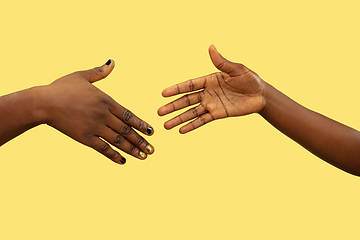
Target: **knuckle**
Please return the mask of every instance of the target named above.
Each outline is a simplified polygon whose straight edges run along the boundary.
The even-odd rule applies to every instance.
[[[107,143],[103,143],[100,147],[100,151],[103,152],[107,151],[110,147],[109,146]]]
[[[124,122],[128,122],[133,116],[133,113],[130,111],[126,109],[123,113],[123,118]]]
[[[140,120],[137,125],[138,129],[141,129],[143,127],[144,123],[144,121]]]
[[[187,104],[189,107],[191,104],[191,103],[188,95],[185,95]]]
[[[186,102],[187,105],[190,106],[190,100],[188,95],[185,95],[181,97],[181,102]]]
[[[89,139],[89,140],[93,138],[94,136],[94,134],[90,131],[83,131],[82,133],[82,137],[86,138],[84,139]],[[94,147],[92,148],[97,148],[95,147],[99,144],[94,144]]]
[[[178,117],[180,121],[180,123],[183,123],[183,119],[182,121],[181,115],[178,115]]]
[[[126,124],[124,124],[124,126],[122,128],[122,132],[124,135],[128,135],[131,131],[131,127]]]
[[[133,153],[135,152],[136,148],[134,145],[131,145],[130,149],[130,153],[134,154]]]
[[[173,107],[173,111],[176,111],[176,108],[174,104],[174,101],[170,103],[172,106]]]
[[[103,67],[95,67],[94,70],[97,75],[102,75],[104,71],[102,68]]]
[[[144,139],[140,137],[136,142],[137,144],[137,146],[140,146],[143,142],[144,144]]]
[[[113,153],[111,153],[109,157],[111,159],[115,159],[116,158],[118,154],[115,152]]]
[[[102,94],[103,95],[99,96],[101,102],[106,105],[111,105],[114,100],[109,96],[105,94],[104,95]]]
[[[225,61],[222,62],[216,66],[218,69],[224,68],[222,67],[225,65]]]
[[[190,91],[194,91],[194,85],[192,79],[190,79],[189,82],[189,87]]]
[[[103,108],[98,108],[91,111],[93,111],[89,117],[90,117],[97,120],[98,121],[102,121],[108,119],[109,115],[107,109]],[[93,133],[89,131],[93,131],[93,129],[90,129],[85,133],[90,136],[94,134]],[[98,127],[96,126],[95,125],[95,120],[94,122],[94,126],[92,127]]]
[[[206,123],[206,121],[204,117],[201,117],[200,120],[200,122],[202,125]]]
[[[123,141],[123,137],[121,135],[117,135],[115,139],[115,143],[117,144],[121,144]]]
[[[192,113],[194,116],[198,116],[198,111],[195,107],[192,111]]]

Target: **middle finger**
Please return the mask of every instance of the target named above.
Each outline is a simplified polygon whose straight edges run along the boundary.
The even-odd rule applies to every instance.
[[[126,124],[114,116],[111,120],[109,125],[108,126],[116,132],[123,136],[125,138],[131,143],[142,151],[147,154],[152,154],[154,151],[154,147],[150,144],[141,136],[130,126]]]
[[[179,110],[197,103],[201,102],[201,97],[203,93],[203,91],[199,92],[185,95],[174,101],[173,101],[158,109],[158,114],[161,116],[168,114],[175,111]]]
[[[183,113],[166,122],[165,121],[164,127],[168,130],[179,125],[197,117],[202,115],[202,114],[206,113],[206,108],[204,105],[200,104],[200,105],[190,109]]]

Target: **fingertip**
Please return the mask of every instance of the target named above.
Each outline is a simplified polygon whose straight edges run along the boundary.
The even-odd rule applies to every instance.
[[[150,136],[154,134],[154,129],[150,126],[148,126],[146,130],[146,133]]]
[[[185,128],[184,130],[184,127],[183,127],[179,129],[179,133],[182,134],[186,134],[188,132]]]
[[[159,108],[158,111],[159,116],[163,116],[168,114],[174,111],[173,109],[174,109],[171,103],[169,104],[167,104]]]
[[[108,70],[104,70],[108,72],[108,74],[106,76],[110,74],[114,68],[115,66],[115,60],[111,58],[105,63],[104,67]]]
[[[157,111],[157,112],[159,116],[163,116],[167,114],[166,113],[164,109],[164,107],[160,107]]]
[[[95,67],[95,68],[83,71],[81,71],[84,77],[91,83],[93,83],[105,78],[111,73],[115,65],[115,61],[113,59],[109,59],[105,64],[99,67]]]
[[[169,88],[166,88],[168,89],[164,89],[162,92],[162,96],[164,97],[168,97],[172,95],[171,94]]]
[[[112,61],[111,60],[110,58],[105,64],[106,65],[110,65]]]
[[[223,56],[222,56],[214,45],[211,45],[209,48],[209,53],[210,57],[214,64],[216,63],[214,62],[222,61],[224,60]]]
[[[166,97],[165,92],[166,89],[164,89],[161,94],[163,96],[161,97]]]
[[[209,54],[211,58],[211,60],[214,56],[219,55],[220,55],[220,54],[214,44],[212,44],[209,48],[208,52],[209,50]]]
[[[120,154],[116,151],[114,151],[114,152],[110,157],[109,155],[110,160],[111,160],[116,163],[120,165],[124,165],[126,163],[126,159]]]
[[[169,130],[173,128],[171,125],[170,126],[168,122],[165,122],[164,124],[164,128],[167,130]]]
[[[115,64],[115,63],[114,59],[110,58],[105,64],[105,66],[114,66]]]
[[[147,158],[147,154],[141,151],[139,153],[139,157],[137,157],[141,160],[145,160]]]
[[[210,44],[209,51],[214,50],[217,52],[218,52],[217,49],[213,43],[211,46]]]
[[[124,165],[126,163],[126,159],[123,157],[121,157],[119,164],[122,165]]]
[[[152,155],[153,154],[155,150],[153,146],[149,144],[146,146],[146,148],[147,154]]]
[[[209,49],[209,54],[212,62],[215,67],[219,70],[228,74],[230,74],[234,73],[235,70],[236,72],[236,67],[233,63],[229,61],[220,54],[217,50],[214,45],[211,45]]]

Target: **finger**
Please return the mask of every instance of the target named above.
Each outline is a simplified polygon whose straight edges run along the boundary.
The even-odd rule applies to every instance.
[[[207,113],[198,117],[198,118],[184,126],[179,129],[179,132],[182,134],[184,134],[202,126],[214,120],[213,116],[209,113]]]
[[[209,54],[212,61],[215,67],[221,71],[226,73],[230,75],[231,76],[235,76],[241,74],[242,67],[241,69],[242,64],[235,63],[231,62],[226,59],[219,53],[214,45],[211,45],[209,48]]]
[[[115,102],[114,101],[114,105],[111,109],[111,112],[118,118],[125,123],[138,130],[145,134],[149,135],[150,136],[154,134],[154,129],[147,123],[146,122],[139,118],[133,113],[119,104]]]
[[[111,160],[116,163],[120,164],[124,164],[126,163],[126,159],[119,153],[111,148],[109,144],[102,140],[98,137],[94,136],[92,140],[87,144],[90,148],[91,147]]]
[[[110,120],[110,124],[108,126],[123,137],[127,139],[130,143],[138,148],[144,153],[148,154],[152,154],[154,151],[154,147],[150,144],[141,136],[128,125],[124,123],[114,116],[112,120]],[[143,155],[142,152],[141,155]]]
[[[203,93],[204,92],[195,92],[197,93],[188,94],[183,96],[178,99],[167,104],[158,109],[158,114],[159,116],[163,116],[172,112],[179,110],[197,103],[201,102],[201,97]]]
[[[95,67],[95,68],[79,72],[86,78],[84,79],[86,79],[91,83],[98,81],[108,76],[111,72],[115,66],[115,64],[114,60],[110,59],[105,63],[105,64],[100,67]]]
[[[209,75],[201,77],[195,79],[191,79],[187,81],[177,84],[163,90],[162,95],[164,97],[168,97],[183,93],[191,92],[196,91],[202,89],[206,87],[207,79],[211,76]]]
[[[165,121],[164,127],[168,130],[179,125],[197,117],[202,115],[202,114],[206,113],[206,108],[202,105],[197,106],[197,107],[190,109],[189,110],[166,122]]]
[[[125,137],[109,128],[105,128],[101,133],[101,138],[102,138],[111,144],[115,146],[121,150],[139,159],[143,160],[147,158],[147,154],[134,145],[130,142]]]

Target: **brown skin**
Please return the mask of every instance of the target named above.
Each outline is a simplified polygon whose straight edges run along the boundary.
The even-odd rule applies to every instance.
[[[94,149],[115,162],[121,164],[126,163],[121,154],[113,149],[110,144],[119,149],[135,157],[143,160],[150,154],[154,153],[154,148],[141,136],[134,129],[134,128],[149,136],[154,133],[147,134],[147,130],[150,125],[137,117],[132,113],[96,87],[91,84],[106,77],[111,73],[115,65],[113,59],[110,64],[85,71],[75,72],[58,79],[49,85],[31,88],[21,91],[0,97],[0,146],[13,138],[35,126],[46,123],[79,142]],[[140,151],[145,152],[145,157],[140,157]],[[152,148],[150,152],[146,148],[148,145]]]
[[[165,89],[161,94],[165,97],[169,97],[184,93],[190,93],[158,109],[158,114],[162,116],[195,104],[199,105],[165,122],[164,127],[170,129],[190,120],[195,119],[180,128],[180,133],[184,134],[212,121],[217,119],[236,116],[241,116],[253,113],[257,113],[279,130],[317,156],[329,163],[349,173],[360,176],[360,132],[308,109],[300,105],[264,81],[255,73],[243,65],[231,62],[222,57],[215,47],[211,45],[209,52],[212,62],[221,72],[190,80]]]

